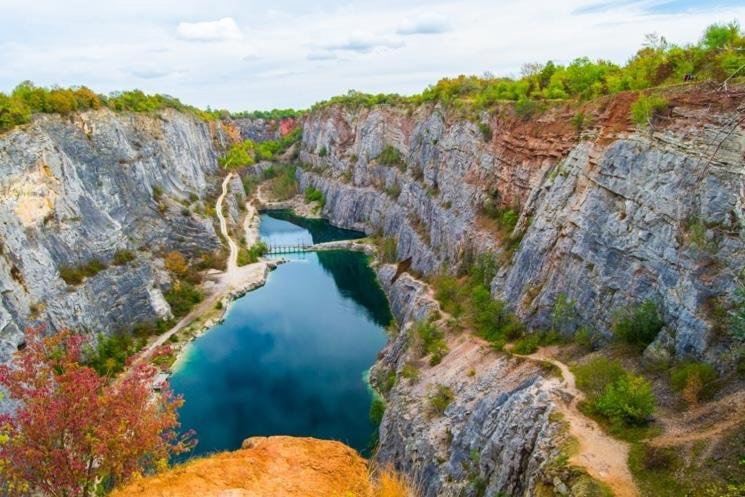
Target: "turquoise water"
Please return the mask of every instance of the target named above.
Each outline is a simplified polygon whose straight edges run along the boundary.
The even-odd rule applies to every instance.
[[[327,220],[321,219],[309,219],[298,216],[288,210],[275,210],[262,213],[262,222],[260,230],[263,239],[268,243],[276,245],[307,244],[328,242],[338,240],[356,239],[365,237],[364,233],[335,227],[329,224]]]
[[[331,251],[298,255],[272,272],[265,286],[232,303],[224,322],[193,342],[171,380],[172,389],[185,397],[185,405],[180,411],[183,430],[196,429],[199,444],[191,455],[238,448],[246,437],[282,434],[340,440],[361,451],[367,447],[374,429],[368,415],[372,398],[364,376],[386,341],[385,328],[392,318],[387,303],[364,254],[348,251]],[[358,237],[359,233],[334,228],[324,222],[315,221],[311,231],[265,212],[260,230],[263,239],[272,243],[295,242],[294,237],[307,237],[315,241]]]

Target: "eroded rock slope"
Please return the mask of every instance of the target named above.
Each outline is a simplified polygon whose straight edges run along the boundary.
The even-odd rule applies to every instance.
[[[629,107],[637,96],[621,94],[578,106],[558,104],[531,118],[520,118],[509,104],[491,113],[464,115],[437,105],[403,108],[388,106],[354,109],[339,106],[321,107],[304,121],[301,184],[321,189],[326,199],[324,212],[334,223],[396,238],[399,259],[411,258],[413,268],[426,274],[453,270],[472,253],[491,252],[500,256],[500,271],[492,283],[493,296],[504,299],[531,327],[545,327],[560,293],[573,300],[579,317],[568,334],[584,324],[607,339],[614,312],[647,299],[657,301],[667,324],[650,351],[660,356],[693,356],[718,362],[732,346],[732,338],[721,332],[716,310],[732,306],[745,258],[743,238],[743,206],[745,134],[742,123],[742,86],[726,92],[701,86],[665,90],[670,110],[645,129],[631,124]],[[507,232],[485,213],[485,205],[501,212],[512,208],[520,217],[513,231]],[[575,116],[583,114],[581,126]]]
[[[217,154],[230,140],[222,124],[203,122],[190,115],[168,110],[153,115],[118,113],[102,110],[69,116],[41,115],[33,123],[0,136],[0,360],[6,360],[22,339],[23,328],[42,322],[52,331],[66,327],[89,333],[105,332],[170,315],[170,309],[162,294],[170,282],[158,256],[171,249],[191,255],[221,247],[211,217],[205,214],[216,193]],[[60,268],[82,266],[96,258],[109,267],[78,285],[68,285],[60,276]],[[136,259],[120,267],[111,263],[115,252],[130,249]]]

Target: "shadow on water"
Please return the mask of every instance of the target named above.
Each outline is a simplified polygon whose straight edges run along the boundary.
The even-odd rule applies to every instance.
[[[360,252],[344,251],[318,251],[317,256],[319,262],[325,271],[333,278],[337,288],[342,295],[355,301],[366,311],[374,322],[383,327],[388,326],[393,318],[385,295],[382,293],[374,272],[368,264],[368,259],[366,255]]]
[[[366,236],[364,232],[339,228],[332,225],[325,219],[311,219],[298,216],[291,211],[287,210],[269,210],[261,213],[276,220],[285,221],[303,229],[309,233],[311,243],[321,243],[342,240],[347,240],[363,238]]]

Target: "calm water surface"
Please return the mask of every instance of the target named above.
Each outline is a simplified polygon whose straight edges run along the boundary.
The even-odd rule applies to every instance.
[[[191,344],[171,382],[174,392],[184,395],[186,403],[181,410],[182,430],[195,429],[200,443],[190,455],[238,448],[246,437],[283,434],[340,440],[359,450],[366,449],[374,429],[367,416],[372,398],[364,376],[387,339],[384,328],[392,319],[387,303],[364,254],[348,251],[331,251],[298,255],[272,272],[265,286],[232,303],[224,322]],[[261,236],[266,242],[279,244],[358,238],[362,234],[332,227],[324,221],[306,220],[282,212],[262,213]]]

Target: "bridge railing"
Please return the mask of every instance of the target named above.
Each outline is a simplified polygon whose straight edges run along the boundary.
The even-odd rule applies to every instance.
[[[310,244],[298,243],[296,244],[269,244],[267,248],[267,254],[270,255],[284,254],[295,253],[300,253],[312,251],[314,245]]]

